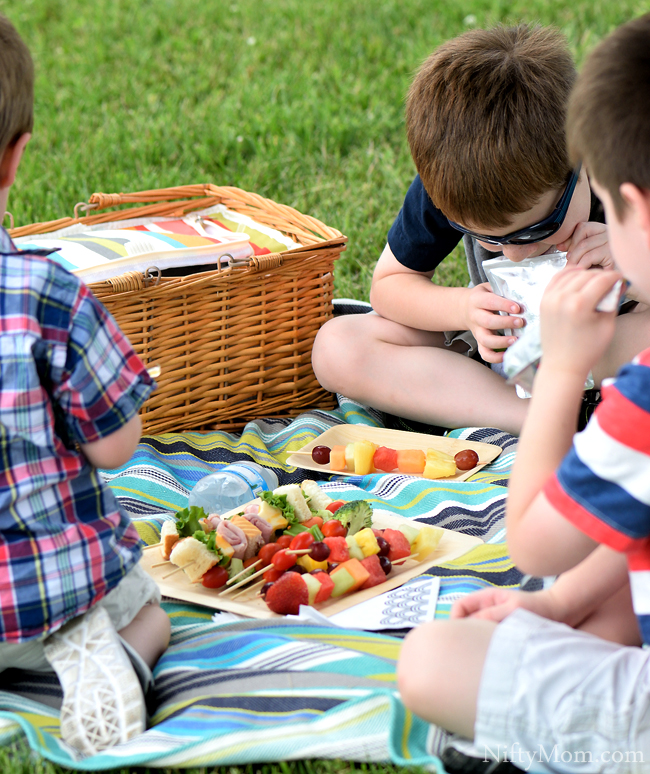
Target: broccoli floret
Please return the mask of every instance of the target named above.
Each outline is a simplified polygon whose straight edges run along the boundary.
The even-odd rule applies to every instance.
[[[346,503],[336,510],[334,514],[334,518],[340,521],[348,530],[348,535],[353,535],[365,528],[372,527],[372,506],[365,500],[359,500]]]

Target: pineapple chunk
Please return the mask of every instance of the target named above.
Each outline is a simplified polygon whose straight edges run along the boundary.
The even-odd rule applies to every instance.
[[[373,470],[373,461],[374,453],[376,449],[375,445],[368,441],[361,441],[353,443],[354,469],[356,475],[365,475],[369,473]]]
[[[353,536],[362,551],[365,558],[379,553],[380,549],[376,537],[371,528],[364,528],[358,532]]]
[[[456,464],[454,458],[450,455],[444,453],[431,448],[427,448],[425,467],[423,474],[424,478],[432,479],[448,477],[452,476],[456,474]]]
[[[313,559],[307,554],[297,557],[296,563],[301,566],[304,567],[308,574],[315,569],[321,569],[327,571],[328,567],[328,562],[326,561],[318,562]]]
[[[431,554],[437,547],[444,534],[444,530],[438,527],[434,527],[429,525],[425,525],[419,530],[418,534],[411,547],[412,555],[419,561],[421,561]]]
[[[354,443],[348,443],[345,447],[345,457],[346,469],[355,472],[354,457]]]

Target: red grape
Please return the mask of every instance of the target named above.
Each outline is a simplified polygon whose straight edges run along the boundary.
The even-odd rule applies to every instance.
[[[390,550],[390,546],[387,540],[381,536],[376,536],[377,543],[379,547],[379,556],[387,556]]]
[[[319,562],[326,561],[330,554],[330,547],[326,543],[322,542],[316,542],[311,545],[311,551],[309,555],[314,561]]]
[[[330,460],[330,454],[331,450],[329,446],[321,445],[313,448],[311,454],[313,461],[318,464],[328,464]]]
[[[457,453],[454,458],[456,465],[459,470],[470,470],[479,464],[479,456],[473,449],[466,449]]]
[[[387,556],[380,555],[379,560],[381,567],[385,574],[388,575],[392,568],[392,564],[390,560],[389,560]]]

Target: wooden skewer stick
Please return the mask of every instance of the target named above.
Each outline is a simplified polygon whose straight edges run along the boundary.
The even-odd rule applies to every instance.
[[[414,559],[415,558],[411,555],[404,557],[391,562],[392,566],[402,564],[404,563],[410,559]]]
[[[226,586],[232,585],[238,578],[248,572],[250,568],[255,567],[260,564],[262,560],[259,559],[232,577],[226,582]]]
[[[302,555],[307,554],[311,552],[311,548],[305,548],[303,549],[285,549],[285,553],[287,554],[294,555]]]
[[[221,592],[220,597],[228,594],[232,591],[239,589],[243,585],[248,584],[252,580],[258,577],[266,571],[269,567],[264,567],[257,571],[248,577],[244,578],[240,580],[235,584],[227,588]]]
[[[233,595],[232,599],[235,599],[245,593],[250,592],[257,588],[261,588],[265,583],[264,579],[260,580],[251,586],[247,586],[247,587],[241,590],[236,594]]]
[[[164,580],[178,572],[185,569],[195,563],[196,562],[192,561],[182,566],[178,566],[176,569],[162,577],[161,579]]]
[[[159,547],[160,546],[162,545],[162,541],[157,543],[144,546],[142,550],[144,551]]]
[[[165,561],[155,563],[151,565],[151,568],[156,568],[162,566],[167,565],[170,563],[169,560],[165,560]]]

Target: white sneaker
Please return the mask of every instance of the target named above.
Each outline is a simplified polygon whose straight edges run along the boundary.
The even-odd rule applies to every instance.
[[[96,604],[89,612],[69,622],[44,641],[45,655],[58,677],[63,689],[63,702],[60,715],[61,736],[66,742],[86,755],[92,755],[106,748],[125,741],[144,731],[146,724],[146,714],[143,694],[140,683],[107,612]]]

